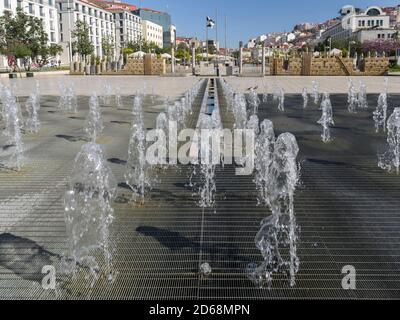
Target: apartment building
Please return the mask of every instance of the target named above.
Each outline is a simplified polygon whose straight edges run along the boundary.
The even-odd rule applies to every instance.
[[[103,37],[110,37],[114,40],[115,46],[119,46],[116,37],[116,28],[113,13],[93,3],[86,0],[56,0],[59,18],[60,42],[64,48],[62,59],[63,63],[69,63],[72,61],[70,44],[73,40],[71,34],[75,27],[75,25],[78,20],[86,22],[89,27],[89,36],[94,48],[94,53],[96,56],[103,57],[102,43]]]
[[[163,48],[163,27],[150,21],[146,20],[142,20],[142,24],[143,30],[142,32],[143,38],[146,42],[153,43],[160,47],[161,48]]]

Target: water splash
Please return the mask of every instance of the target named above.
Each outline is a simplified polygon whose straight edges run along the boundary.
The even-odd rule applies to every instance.
[[[142,104],[142,98],[139,96],[135,96],[133,101],[131,133],[128,150],[128,158],[126,170],[124,175],[126,183],[133,191],[132,200],[135,201],[141,200],[141,203],[144,203],[144,200],[146,189],[150,189],[152,182],[150,176],[150,166],[146,159],[146,151],[147,147],[146,138],[146,131],[144,127]]]
[[[235,121],[235,129],[243,129],[246,127],[247,119],[247,114],[246,103],[244,95],[240,93],[236,93],[234,97],[233,109],[233,113]]]
[[[110,281],[112,278],[112,257],[109,240],[109,228],[114,218],[111,203],[116,196],[117,188],[117,183],[112,173],[105,160],[103,152],[100,146],[92,142],[82,146],[82,147],[75,159],[74,166],[69,182],[69,188],[66,193],[64,198],[66,227],[69,243],[69,251],[68,260],[64,261],[67,272],[77,273],[78,267],[89,269],[90,273],[88,277],[92,278],[91,286],[93,286],[95,281],[99,278],[100,268],[98,259],[100,254],[105,263],[105,273]]]
[[[308,95],[307,88],[303,88],[302,92],[303,104],[303,109],[306,109],[308,105],[308,101],[309,99]]]
[[[366,86],[361,80],[360,82],[360,86],[357,99],[359,109],[368,109],[367,92]]]
[[[256,137],[260,132],[259,123],[259,119],[257,115],[252,115],[248,121],[246,127],[246,129],[253,130]]]
[[[334,125],[332,106],[328,93],[324,94],[324,99],[321,104],[322,112],[322,116],[318,122],[317,123],[323,126],[322,140],[325,144],[329,142],[333,139],[331,139],[330,126]]]
[[[291,286],[295,286],[295,278],[299,268],[300,262],[297,254],[298,228],[295,217],[294,206],[294,193],[299,181],[299,168],[296,161],[299,150],[296,139],[291,133],[284,133],[279,136],[274,145],[274,151],[272,156],[272,160],[264,159],[270,162],[268,169],[268,179],[264,187],[264,193],[272,213],[273,214],[262,221],[260,230],[255,238],[256,247],[260,250],[264,260],[260,265],[253,263],[248,265],[247,271],[247,275],[254,284],[260,287],[266,286],[271,287],[274,273],[283,273],[289,276]]]
[[[375,123],[376,133],[379,133],[381,128],[382,128],[383,132],[386,132],[387,108],[388,109],[387,97],[387,93],[381,93],[378,98],[378,102],[376,110],[373,113],[373,118]]]
[[[109,106],[111,103],[113,94],[111,85],[107,82],[104,82],[103,84],[103,88],[102,93],[100,97],[101,104],[104,106]]]
[[[102,134],[104,128],[103,123],[102,117],[99,104],[97,95],[95,93],[90,97],[89,104],[89,111],[85,122],[85,126],[84,130],[88,139],[93,142],[96,142],[97,138]]]
[[[115,101],[115,105],[117,109],[121,109],[123,107],[122,96],[121,89],[118,85],[115,89],[115,97],[114,95]]]
[[[270,173],[270,169],[273,159],[273,150],[275,141],[275,137],[274,128],[272,121],[265,119],[260,126],[261,127],[260,134],[256,137],[255,154],[255,168],[256,172],[254,181],[256,185],[259,194],[258,197],[258,205],[270,205],[269,201],[268,192],[268,185]]]
[[[399,176],[400,172],[400,108],[395,108],[392,114],[389,118],[387,122],[387,151],[383,154],[379,155],[379,162],[378,166],[382,169],[391,172],[395,171]]]
[[[318,105],[320,100],[319,86],[319,82],[315,81],[312,81],[312,91],[311,96],[313,100],[315,105]]]
[[[36,133],[39,131],[40,127],[40,122],[38,116],[38,112],[40,109],[40,100],[39,96],[37,92],[35,92],[31,94],[30,95],[26,102],[25,106],[28,116],[26,120],[25,127],[27,131],[32,133]]]
[[[64,83],[60,83],[59,87],[60,89],[60,97],[58,107],[61,110],[66,113],[77,113],[77,109],[78,107],[77,103],[77,99],[74,88],[72,84],[66,85]]]
[[[23,126],[23,120],[20,106],[12,92],[11,89],[6,87],[2,89],[1,96],[1,100],[3,107],[3,120],[5,124],[5,129],[3,132],[7,139],[7,143],[14,146],[12,154],[10,158],[10,167],[20,171],[23,165],[23,153],[24,149],[22,139],[22,135],[21,130]]]
[[[351,79],[349,79],[348,84],[348,111],[351,113],[357,113],[356,108],[358,104],[358,96],[355,88]]]
[[[215,177],[215,166],[213,162],[213,155],[212,136],[213,124],[212,117],[205,114],[201,114],[200,127],[202,131],[202,136],[204,132],[209,133],[206,139],[202,138],[200,144],[201,160],[200,167],[199,171],[201,179],[199,190],[200,200],[198,205],[202,208],[212,208],[215,203],[215,194],[216,190]]]
[[[169,144],[169,124],[167,116],[165,113],[161,113],[157,116],[156,123],[156,129],[161,131],[164,135],[165,139],[164,143],[161,143],[158,151],[156,163],[164,166],[168,163],[166,158],[168,153],[168,149],[167,147]]]
[[[285,110],[285,105],[284,107],[285,99],[285,93],[283,88],[275,88],[273,94],[273,100],[278,103],[278,105],[277,107],[279,111],[284,112]]]
[[[247,101],[250,109],[252,113],[250,114],[255,115],[259,114],[258,113],[258,109],[260,104],[260,99],[259,99],[257,91],[253,88],[251,88],[247,98]]]

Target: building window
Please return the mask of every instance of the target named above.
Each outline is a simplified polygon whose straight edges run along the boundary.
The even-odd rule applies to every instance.
[[[50,9],[49,12],[49,16],[52,20],[54,18],[54,14],[53,10]]]
[[[383,20],[380,20],[380,26],[383,26]]]
[[[48,0],[48,4],[51,6],[55,5],[54,4],[54,1],[52,0]]]
[[[55,35],[55,33],[53,32],[50,33],[50,38],[51,42],[56,42]]]
[[[29,3],[28,10],[29,14],[34,14],[34,5],[31,3]]]

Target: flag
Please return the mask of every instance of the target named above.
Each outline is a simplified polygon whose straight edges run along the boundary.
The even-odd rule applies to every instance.
[[[209,28],[213,28],[215,25],[215,21],[211,19],[211,18],[207,16],[207,27]]]

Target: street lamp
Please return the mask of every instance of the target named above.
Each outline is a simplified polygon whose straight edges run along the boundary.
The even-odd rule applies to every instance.
[[[68,20],[69,28],[69,49],[70,63],[71,65],[73,61],[71,60],[73,59],[72,54],[72,42],[71,27],[72,29],[71,22],[71,5],[70,0],[68,0],[67,7]]]

